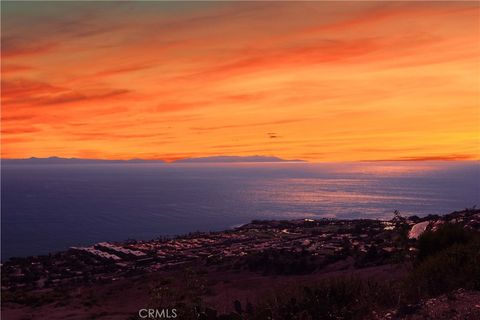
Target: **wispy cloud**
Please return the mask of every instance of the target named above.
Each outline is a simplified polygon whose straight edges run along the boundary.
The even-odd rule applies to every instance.
[[[419,156],[405,157],[385,159],[378,159],[374,161],[449,161],[468,160],[472,160],[477,159],[479,158],[475,155],[471,154],[447,154],[443,155],[437,155]]]
[[[282,2],[275,5],[255,2],[87,2],[43,3],[9,2],[2,5],[2,156],[19,157],[55,155],[127,158],[140,157],[174,159],[223,153],[232,155],[271,154],[288,158],[306,158],[310,160],[455,159],[480,158],[478,143],[479,85],[478,2],[365,2]]]

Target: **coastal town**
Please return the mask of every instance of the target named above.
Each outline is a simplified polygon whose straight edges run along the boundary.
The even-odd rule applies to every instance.
[[[480,210],[470,209],[442,216],[432,215],[425,217],[402,217],[397,211],[392,220],[367,220],[305,219],[286,221],[255,221],[231,230],[219,232],[194,233],[169,239],[159,239],[147,241],[128,241],[121,243],[101,242],[88,247],[72,247],[66,251],[48,255],[23,258],[12,258],[2,264],[2,291],[35,290],[46,290],[60,286],[110,282],[137,275],[191,265],[223,266],[234,268],[246,268],[252,271],[273,272],[291,274],[313,272],[339,260],[350,258],[356,268],[378,264],[382,264],[405,258],[415,253],[415,240],[426,230],[433,230],[445,222],[453,222],[461,225],[465,228],[480,231]],[[282,256],[295,261],[295,265],[280,269]],[[269,258],[275,269],[267,268]]]

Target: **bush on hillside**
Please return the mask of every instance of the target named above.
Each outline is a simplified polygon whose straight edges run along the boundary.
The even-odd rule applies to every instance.
[[[395,305],[396,300],[396,290],[392,282],[384,283],[372,281],[366,281],[355,278],[339,278],[320,282],[314,285],[300,289],[287,291],[272,298],[256,307],[253,319],[277,319],[281,320],[300,319],[309,319],[313,320],[318,319],[364,319],[368,317],[375,308],[379,308],[389,307]]]
[[[478,238],[467,243],[455,244],[448,246],[443,250],[435,254],[429,255],[422,259],[422,261],[415,266],[406,282],[410,294],[421,296],[433,296],[448,292],[455,289],[460,288],[480,290],[480,242]]]
[[[455,244],[464,244],[472,241],[475,237],[475,233],[469,230],[465,230],[461,225],[447,223],[447,224],[442,225],[435,231],[429,231],[425,232],[419,237],[417,245],[418,251],[417,261],[418,263],[431,256]]]

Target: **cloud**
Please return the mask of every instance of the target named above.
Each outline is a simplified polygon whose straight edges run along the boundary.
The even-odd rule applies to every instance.
[[[9,137],[3,136],[1,136],[1,142],[5,145],[9,146],[11,145],[25,143],[31,142],[32,139],[28,137],[20,137],[14,136],[16,137],[7,136]],[[2,157],[3,159],[3,154],[5,150],[2,147]]]
[[[369,161],[450,161],[467,160],[471,160],[478,159],[478,156],[471,154],[445,154],[443,155],[418,156],[405,157],[393,158],[389,159],[371,160]]]
[[[33,127],[20,127],[22,128],[18,128],[2,129],[1,132],[3,134],[26,134],[33,133],[41,131],[41,129]]]
[[[19,121],[30,120],[34,118],[36,117],[32,115],[27,115],[23,114],[21,115],[5,116],[3,113],[1,119],[2,122]]]
[[[424,155],[465,155],[478,153],[472,146],[478,134],[478,62],[478,4],[467,3],[315,2],[283,2],[276,5],[250,2],[198,3],[119,3],[107,2],[31,4],[6,2],[2,24],[2,123],[10,144],[7,150],[13,156],[54,152],[74,154],[80,150],[97,155],[126,158],[140,154],[150,157],[159,157],[158,144],[163,143],[160,153],[170,157],[205,156],[211,152],[246,153],[261,150],[288,158],[307,157],[311,159],[344,160],[402,158],[425,158]],[[15,144],[15,135],[31,138],[31,143]],[[23,128],[42,128],[39,132],[21,133]]]
[[[15,105],[42,106],[78,102],[82,102],[94,100],[101,100],[114,98],[128,94],[131,91],[124,89],[102,89],[102,88],[86,90],[82,92],[64,87],[38,81],[27,79],[15,79],[13,80],[2,80],[2,100],[7,104]]]
[[[2,74],[11,73],[18,73],[24,71],[30,71],[34,69],[33,67],[25,65],[15,64],[2,64],[1,68],[1,72]]]
[[[114,76],[123,73],[130,73],[147,69],[151,68],[155,66],[154,64],[141,64],[139,65],[135,65],[125,66],[107,69],[102,70],[94,74],[96,75],[93,76]]]
[[[37,104],[42,105],[62,104],[65,103],[86,101],[95,100],[100,100],[122,96],[130,92],[129,90],[123,89],[115,89],[111,90],[97,92],[70,92],[50,97],[44,98],[40,98]]]
[[[38,43],[25,39],[17,37],[1,37],[1,54],[4,59],[21,56],[30,55],[39,55],[44,54],[53,50],[56,46],[56,44],[52,42]]]
[[[70,136],[76,140],[103,140],[107,141],[131,139],[136,139],[141,140],[145,138],[165,137],[167,135],[164,133],[117,133],[106,131],[102,132],[91,132],[71,133]]]
[[[48,94],[53,94],[66,90],[60,87],[55,86],[45,82],[28,79],[18,79],[6,80],[2,79],[1,83],[2,89],[2,99],[10,99],[28,96],[32,96]]]
[[[191,74],[189,77],[204,79],[222,79],[228,77],[255,72],[256,73],[267,70],[284,69],[290,68],[294,66],[301,66],[337,62],[359,57],[376,51],[381,47],[378,39],[366,38],[360,38],[348,40],[322,40],[318,41],[314,44],[297,46],[280,50],[277,46],[264,50],[253,51],[246,57],[240,57],[236,60],[221,64],[212,66],[206,70],[198,73]]]
[[[159,104],[154,107],[149,109],[152,112],[157,113],[172,112],[198,108],[212,103],[210,101],[206,101],[186,102],[173,101],[171,102],[163,102]]]
[[[252,127],[263,126],[271,125],[286,124],[299,122],[307,120],[308,119],[284,119],[280,120],[264,122],[251,123],[243,124],[235,124],[218,126],[206,127],[194,127],[190,128],[190,129],[198,131],[208,131],[225,129],[240,128]]]

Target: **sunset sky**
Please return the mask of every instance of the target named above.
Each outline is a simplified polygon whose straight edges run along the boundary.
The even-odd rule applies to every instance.
[[[172,160],[189,157],[217,155],[266,155],[318,161],[446,159],[453,160],[480,159],[480,8],[478,2],[219,2],[2,2],[1,127],[2,158],[48,157],[52,156],[109,159],[138,158]]]

